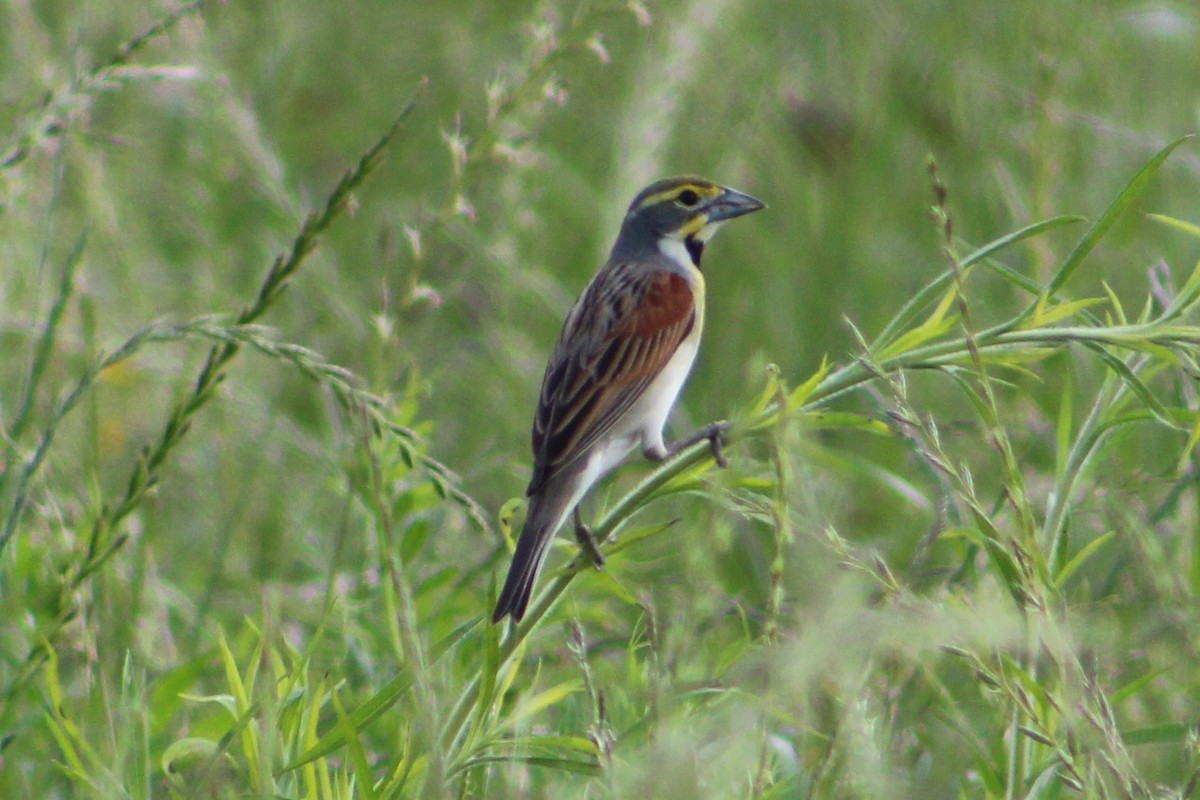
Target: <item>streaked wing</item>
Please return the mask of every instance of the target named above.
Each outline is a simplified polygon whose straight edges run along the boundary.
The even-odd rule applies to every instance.
[[[590,285],[570,313],[546,371],[533,428],[534,471],[527,493],[531,496],[560,469],[574,461],[616,425],[665,366],[696,323],[693,291],[685,277],[668,270],[647,271],[620,264],[607,267]]]

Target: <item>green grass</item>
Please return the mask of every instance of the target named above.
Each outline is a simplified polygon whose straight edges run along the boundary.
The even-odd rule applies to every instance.
[[[1200,16],[1188,4],[1076,3],[681,3],[626,5],[230,3],[177,6],[60,2],[0,6],[0,797],[837,797],[1195,797],[1200,780],[1200,672],[1197,361],[1200,233],[1195,103]],[[604,572],[577,565],[565,534],[522,625],[486,624],[522,513],[530,420],[542,369],[565,310],[604,257],[629,198],[652,178],[701,173],[765,199],[769,209],[725,230],[705,255],[710,297],[702,355],[671,426],[679,436],[715,418],[733,419],[725,471],[700,446],[661,466],[630,461],[584,503],[609,559]]]

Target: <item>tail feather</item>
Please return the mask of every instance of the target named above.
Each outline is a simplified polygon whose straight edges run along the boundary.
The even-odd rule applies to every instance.
[[[511,615],[514,621],[519,622],[525,613],[537,579],[549,551],[549,546],[573,505],[570,493],[542,490],[531,498],[526,521],[518,541],[512,563],[492,617],[492,622],[499,622],[505,615]]]

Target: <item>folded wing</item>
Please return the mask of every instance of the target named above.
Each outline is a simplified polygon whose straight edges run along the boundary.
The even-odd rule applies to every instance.
[[[644,270],[619,265],[604,271],[587,289],[569,315],[546,371],[533,428],[534,472],[526,494],[532,495],[559,471],[580,457],[627,413],[675,353],[695,325],[694,293],[687,279],[671,270]]]

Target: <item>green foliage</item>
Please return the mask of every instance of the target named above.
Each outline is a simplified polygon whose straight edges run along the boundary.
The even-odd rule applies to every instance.
[[[0,188],[0,712],[0,797],[1192,797],[1200,783],[1200,682],[1194,669],[1200,568],[1197,476],[1200,270],[1172,268],[1197,259],[1195,144],[1181,138],[1200,73],[1193,46],[1200,19],[1185,5],[782,3],[552,4],[195,3],[157,12],[141,4],[10,4],[0,9]],[[584,503],[608,562],[598,573],[565,536],[521,625],[486,622],[521,519],[529,418],[545,358],[566,307],[602,258],[631,193],[653,177],[699,172],[763,197],[771,208],[718,239],[705,257],[711,295],[703,354],[675,420],[678,432],[727,416],[729,469],[718,469],[705,442],[658,466],[631,463]]]

